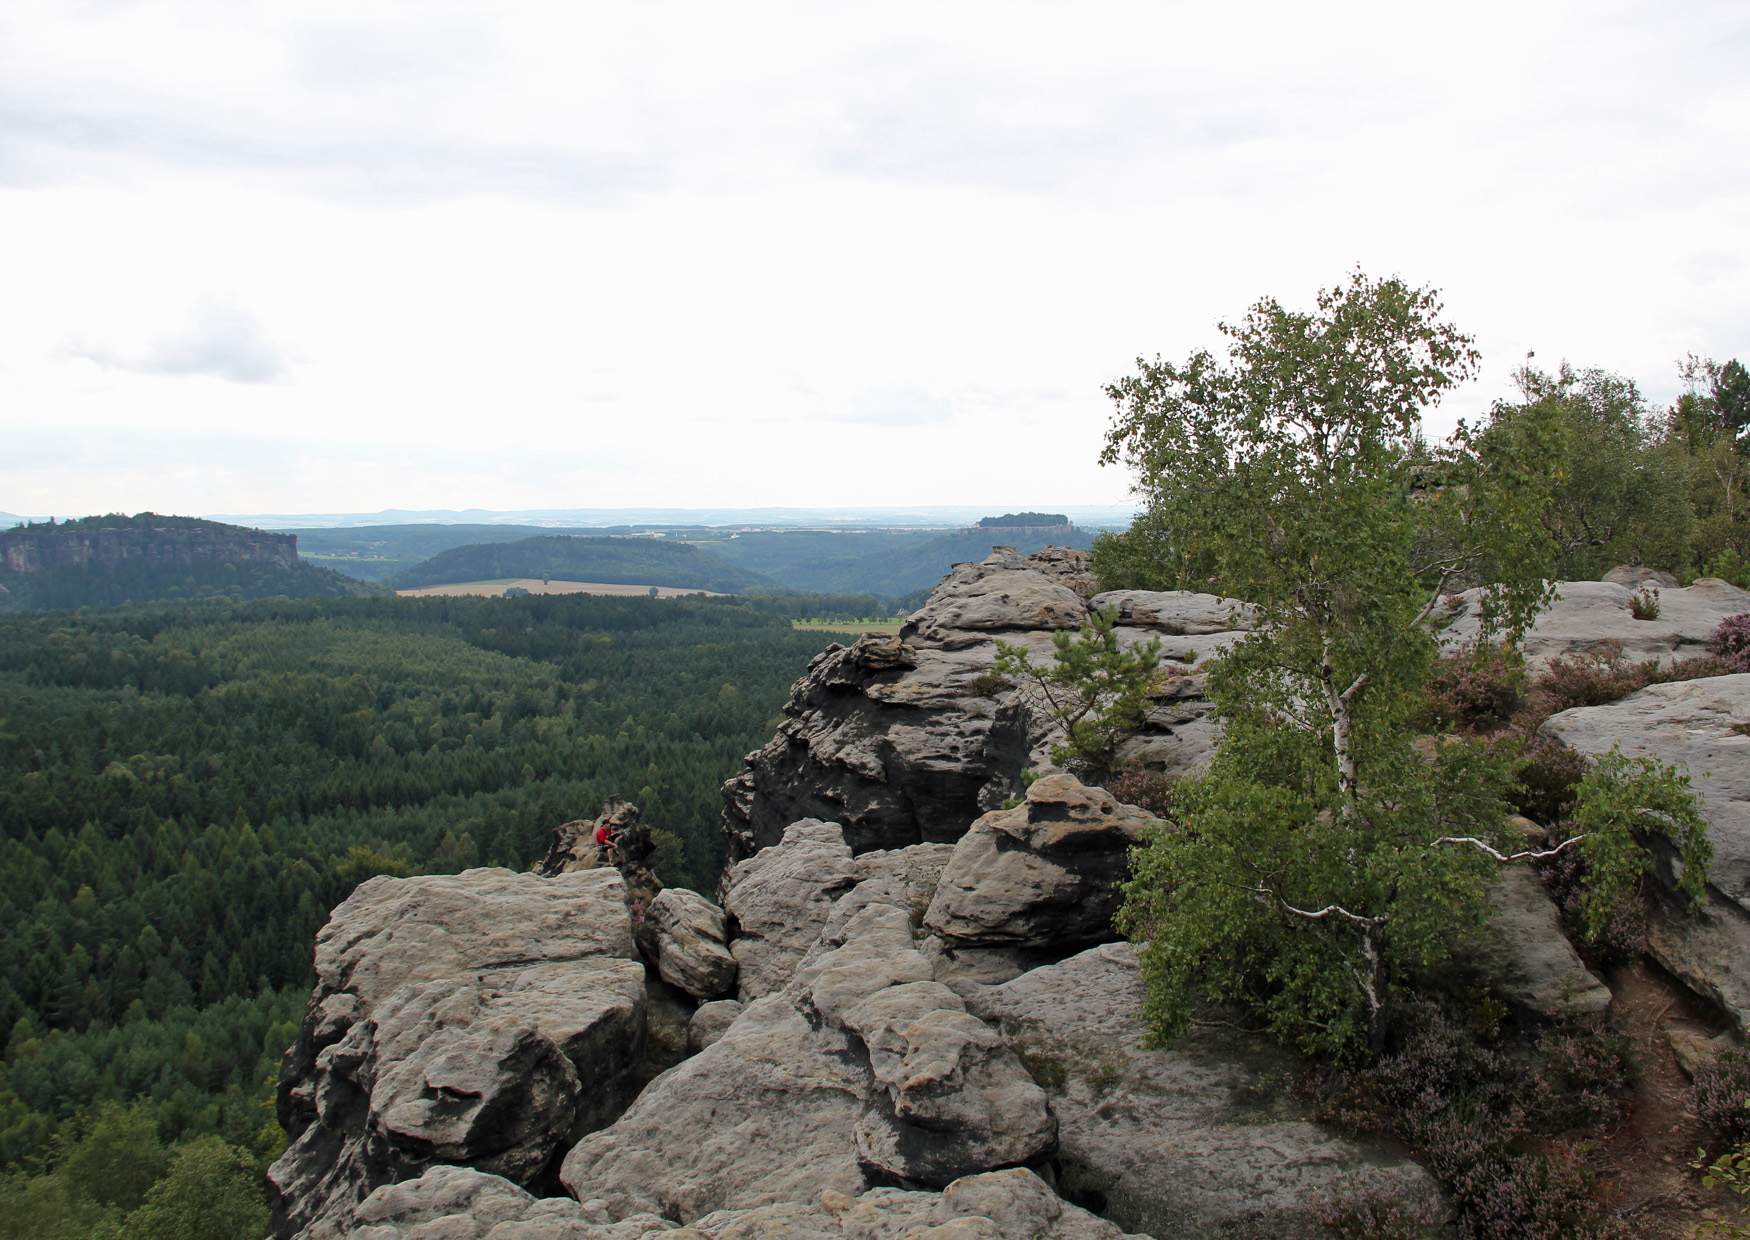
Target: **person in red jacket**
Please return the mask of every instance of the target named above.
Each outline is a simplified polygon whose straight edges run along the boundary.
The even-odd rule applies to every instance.
[[[597,825],[594,835],[594,841],[599,849],[605,850],[611,841],[611,832],[605,820]]]

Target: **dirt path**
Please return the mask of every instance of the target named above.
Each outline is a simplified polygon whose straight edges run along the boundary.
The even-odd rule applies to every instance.
[[[1602,1143],[1598,1163],[1602,1178],[1615,1185],[1620,1214],[1631,1222],[1637,1235],[1654,1240],[1686,1240],[1720,1198],[1702,1189],[1689,1165],[1704,1137],[1688,1104],[1689,1079],[1679,1065],[1664,1031],[1670,1027],[1687,1027],[1707,1037],[1715,1029],[1686,994],[1654,966],[1638,961],[1614,969],[1606,979],[1613,994],[1611,1023],[1631,1041],[1639,1077],[1622,1125]]]

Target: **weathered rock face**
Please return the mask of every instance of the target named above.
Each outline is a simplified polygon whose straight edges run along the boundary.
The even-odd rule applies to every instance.
[[[781,989],[804,954],[814,945],[830,913],[832,900],[856,884],[857,870],[838,824],[804,820],[793,824],[783,833],[781,846],[770,848],[735,866],[726,877],[725,909],[735,936],[730,949],[739,967],[738,996],[744,1003]]]
[[[891,855],[868,867],[864,882],[836,884],[839,903],[811,920],[816,938],[765,995],[752,1001],[703,1051],[651,1084],[619,1121],[582,1141],[565,1160],[561,1179],[579,1199],[602,1198],[617,1212],[646,1210],[685,1222],[715,1211],[810,1200],[825,1187],[854,1197],[873,1182],[943,1185],[958,1177],[1038,1158],[1054,1143],[1055,1127],[1043,1094],[995,1032],[968,1012],[962,998],[933,980],[933,962],[916,945],[910,879],[923,882],[933,867],[926,858]],[[771,874],[793,872],[799,859],[820,855],[833,827],[809,822],[748,864]]]
[[[727,947],[728,931],[724,911],[694,892],[673,888],[660,891],[646,911],[645,919],[654,937],[658,958],[658,970],[663,980],[698,999],[713,999],[732,991],[739,966]]]
[[[1000,1030],[1048,1092],[1060,1129],[1055,1163],[1060,1191],[1123,1227],[1160,1236],[1310,1237],[1326,1234],[1309,1212],[1313,1201],[1341,1181],[1443,1209],[1439,1192],[1427,1173],[1395,1151],[1341,1139],[1305,1119],[1283,1085],[1292,1061],[1278,1049],[1228,1028],[1190,1034],[1163,1050],[1142,1049],[1142,987],[1133,950],[1126,944],[1107,944],[976,994],[968,1006]]]
[[[644,969],[635,960],[623,886],[616,871],[601,870],[548,879],[501,870],[473,870],[460,875],[372,879],[337,909],[318,937],[315,962],[318,979],[302,1029],[282,1068],[278,1111],[293,1143],[270,1170],[276,1235],[291,1235],[319,1221],[343,1220],[377,1186],[418,1175],[433,1163],[466,1164],[522,1182],[541,1176],[568,1142],[614,1117],[633,1086],[644,1030]]]
[[[1542,733],[1592,757],[1619,747],[1624,754],[1651,757],[1685,770],[1707,821],[1714,854],[1710,877],[1711,908],[1700,918],[1669,910],[1654,923],[1650,944],[1653,955],[1667,969],[1719,1005],[1742,1027],[1750,1029],[1750,738],[1735,729],[1750,722],[1750,674],[1737,674],[1649,686],[1613,704],[1562,711],[1545,722]]]
[[[1126,645],[1161,636],[1170,665],[1183,672],[1165,687],[1144,731],[1123,753],[1170,771],[1190,770],[1207,759],[1214,743],[1199,667],[1252,626],[1250,608],[1206,594],[1125,591],[1095,596],[1085,553],[1052,548],[1024,558],[1001,547],[982,563],[957,565],[897,636],[869,636],[818,655],[794,690],[778,733],[725,788],[725,826],[732,858],[746,857],[779,839],[790,822],[810,817],[839,822],[854,853],[957,839],[978,815],[1021,793],[1020,770],[1045,767],[1056,726],[1029,702],[1027,693],[992,674],[998,639],[1027,647],[1049,661],[1051,634],[1085,624],[1092,607],[1115,607],[1120,613],[1119,641]]]
[[[658,1236],[737,1240],[884,1240],[902,1236],[929,1236],[949,1240],[1124,1240],[1117,1228],[1060,1199],[1039,1177],[1023,1169],[990,1172],[958,1180],[939,1193],[878,1188],[854,1198],[829,1189],[811,1197],[748,1210],[719,1211],[678,1232],[669,1221],[643,1214],[610,1223],[603,1203],[534,1197],[508,1181],[465,1168],[435,1168],[418,1179],[377,1190],[358,1212],[360,1228],[348,1233],[362,1240],[637,1240]],[[324,1231],[319,1240],[344,1233]]]
[[[954,946],[1013,946],[1047,948],[1079,946],[1116,938],[1111,924],[1119,902],[1118,885],[1127,874],[1129,848],[1141,842],[1154,819],[1142,810],[1119,803],[1103,790],[1087,788],[1071,775],[1059,774],[1035,780],[1021,805],[983,815],[958,842],[924,918],[924,925]]]
[[[296,536],[192,518],[160,518],[144,513],[134,517],[93,518],[52,526],[20,526],[0,531],[0,568],[24,575],[60,568],[113,568],[130,563],[185,567],[196,564],[270,564],[289,569],[298,563]]]
[[[1559,583],[1557,599],[1524,636],[1522,647],[1528,667],[1541,668],[1557,656],[1592,650],[1604,642],[1620,643],[1624,657],[1631,661],[1655,660],[1664,663],[1708,653],[1708,641],[1721,620],[1750,610],[1750,594],[1716,578],[1703,578],[1686,588],[1660,588],[1658,618],[1637,621],[1628,608],[1635,589],[1611,581]],[[1475,641],[1480,629],[1480,589],[1454,596],[1448,611],[1454,618],[1441,637],[1448,648]]]
[[[1611,992],[1583,963],[1561,929],[1558,913],[1541,881],[1528,865],[1503,866],[1493,878],[1489,889],[1490,919],[1476,964],[1506,999],[1531,1012],[1550,1017],[1571,1017],[1600,1013],[1610,1005]]]

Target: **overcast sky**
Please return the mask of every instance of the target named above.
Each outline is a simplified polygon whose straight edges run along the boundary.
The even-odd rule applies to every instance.
[[[381,507],[1105,503],[1123,500],[1129,480],[1095,462],[1109,410],[1100,388],[1147,354],[1184,355],[1262,293],[1302,303],[1355,265],[1443,288],[1451,317],[1479,338],[1485,370],[1447,414],[1483,409],[1526,354],[1623,371],[1665,401],[1682,354],[1750,354],[1750,4],[1296,4],[934,3],[295,3],[9,0],[0,6],[0,511],[367,512]]]

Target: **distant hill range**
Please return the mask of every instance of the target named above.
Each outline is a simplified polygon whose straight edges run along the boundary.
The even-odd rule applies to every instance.
[[[654,585],[732,593],[772,583],[761,575],[690,544],[655,538],[628,537],[612,538],[547,535],[499,543],[478,543],[450,548],[391,578],[389,583],[399,589],[501,579],[540,578],[612,584]]]
[[[143,513],[132,516],[118,514],[0,529],[0,610],[19,611],[59,609],[193,598],[328,597],[375,592],[372,587],[299,560],[296,537],[199,519]]]
[[[696,537],[696,544],[749,571],[772,579],[790,590],[821,593],[870,593],[892,600],[905,600],[934,586],[954,563],[984,559],[995,545],[1009,545],[1026,555],[1052,544],[1084,549],[1091,547],[1095,532],[1064,524],[1030,526],[982,525],[954,531],[764,531]]]
[[[470,545],[512,542],[556,533],[552,529],[538,526],[493,524],[385,524],[364,526],[293,528],[280,531],[298,536],[300,553],[305,560],[364,580],[386,581],[445,551]]]
[[[982,517],[977,524],[981,529],[1068,527],[1071,523],[1067,514],[1059,514],[1032,512],[1007,513],[999,517]]]

